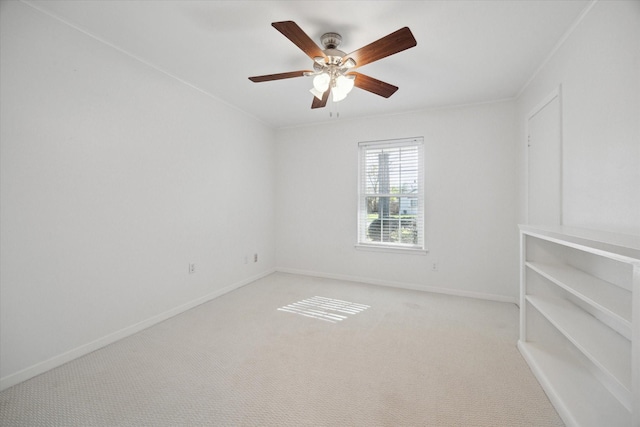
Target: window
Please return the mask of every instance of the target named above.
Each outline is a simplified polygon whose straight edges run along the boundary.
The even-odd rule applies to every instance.
[[[358,246],[404,249],[424,250],[424,235],[423,231],[424,213],[424,156],[423,137],[385,141],[363,142],[359,143],[359,195]]]

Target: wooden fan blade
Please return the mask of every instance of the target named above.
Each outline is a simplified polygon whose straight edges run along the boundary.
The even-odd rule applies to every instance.
[[[275,22],[271,24],[275,28],[296,45],[312,59],[316,57],[325,57],[325,55],[321,48],[293,21],[283,21],[281,22]]]
[[[357,72],[353,72],[348,75],[355,75],[354,86],[386,98],[388,98],[395,93],[398,89],[398,87]]]
[[[322,100],[320,100],[316,97],[314,95],[311,108],[313,109],[325,107],[327,103],[330,91],[330,89],[327,89],[323,94]]]
[[[417,45],[415,38],[408,27],[404,27],[345,56],[344,60],[351,58],[356,61],[356,68],[386,57],[413,47]]]
[[[250,80],[254,82],[262,82],[275,80],[286,79],[290,78],[301,77],[305,75],[305,73],[312,72],[308,70],[302,70],[300,71],[295,71],[275,74],[265,75],[259,76],[249,77]]]

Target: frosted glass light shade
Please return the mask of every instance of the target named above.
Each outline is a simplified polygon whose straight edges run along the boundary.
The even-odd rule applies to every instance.
[[[353,89],[355,76],[339,76],[336,80],[336,85],[332,89],[332,96],[333,102],[338,102],[346,98],[347,94]]]
[[[353,89],[354,85],[355,76],[339,76],[336,81],[336,85],[340,87],[342,91],[343,89],[347,94]]]
[[[331,94],[332,92],[332,98],[333,102],[338,102],[346,98],[347,94],[347,93],[344,92],[339,90],[336,88],[332,88]]]
[[[321,93],[324,93],[329,87],[330,80],[330,76],[329,75],[325,73],[321,73],[314,77],[313,82],[314,89]]]

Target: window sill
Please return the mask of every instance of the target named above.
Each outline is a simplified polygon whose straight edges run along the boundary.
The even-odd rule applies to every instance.
[[[428,251],[427,249],[421,249],[405,247],[393,246],[376,245],[372,245],[356,244],[355,247],[356,250],[375,252],[381,252],[402,254],[417,255],[427,255]]]

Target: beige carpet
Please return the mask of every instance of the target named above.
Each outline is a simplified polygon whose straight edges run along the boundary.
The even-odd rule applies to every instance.
[[[562,426],[562,422],[516,349],[518,314],[516,305],[284,274],[274,274],[118,342],[0,393],[0,425],[5,426],[448,426]],[[347,313],[334,310],[337,306],[313,307],[294,304],[323,298],[347,302],[363,309]],[[310,315],[307,309],[344,317],[335,322]]]

